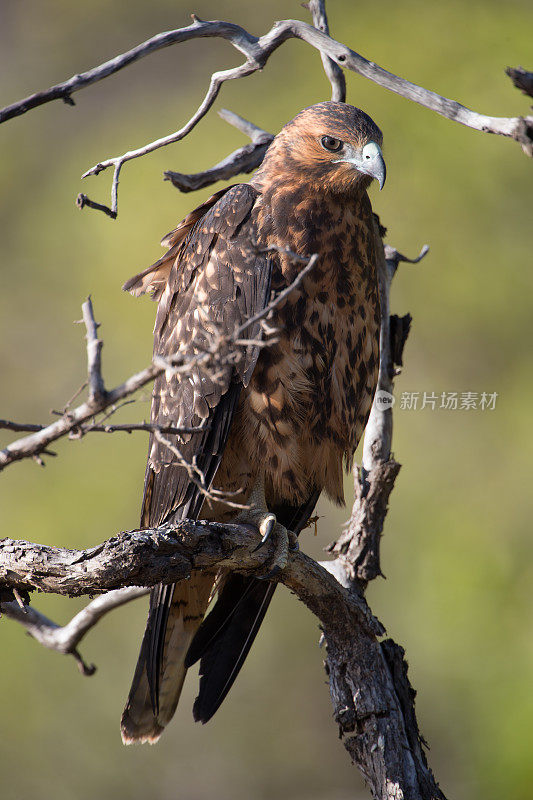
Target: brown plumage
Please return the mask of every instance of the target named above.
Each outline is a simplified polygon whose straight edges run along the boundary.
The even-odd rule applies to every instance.
[[[178,352],[193,356],[205,342],[213,324],[227,333],[267,305],[271,297],[291,283],[301,266],[282,253],[260,251],[272,245],[308,256],[318,252],[320,260],[300,285],[275,310],[271,324],[279,330],[277,341],[265,348],[250,347],[214,381],[194,367],[186,376],[168,373],[155,380],[151,420],[160,425],[202,426],[202,431],[182,437],[167,436],[189,462],[194,459],[210,485],[245,503],[258,480],[264,488],[267,506],[281,524],[297,533],[305,526],[322,490],[336,503],[343,503],[342,465],[349,466],[368,417],[377,379],[380,314],[375,262],[372,211],[366,190],[374,176],[382,183],[386,174],[380,149],[382,134],[368,116],[352,106],[326,101],[303,111],[276,136],[252,182],[220,191],[192,213],[163,241],[170,249],[164,257],[124,286],[135,294],[150,292],[158,299],[154,351],[163,356]],[[195,718],[206,722],[222,702],[245,658],[272,597],[274,584],[237,575],[219,576],[217,604],[202,623],[217,575],[194,572],[190,580],[173,586],[160,586],[152,591],[148,624],[122,724],[123,741],[156,741],[176,708],[187,667],[200,658],[200,692],[194,707]],[[221,502],[208,509],[200,492],[168,447],[151,436],[141,523],[152,526],[188,516],[230,520],[236,512]],[[261,336],[258,323],[246,332],[251,339]]]

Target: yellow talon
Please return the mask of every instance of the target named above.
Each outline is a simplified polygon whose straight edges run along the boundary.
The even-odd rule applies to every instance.
[[[295,548],[296,536],[277,521],[276,516],[267,509],[265,497],[263,480],[259,476],[248,499],[250,508],[238,514],[233,521],[237,523],[251,524],[257,527],[261,535],[261,542],[256,549],[260,547],[273,537],[275,543],[273,555],[268,566],[266,574],[259,576],[263,579],[273,577],[286,567],[288,560],[289,547]]]

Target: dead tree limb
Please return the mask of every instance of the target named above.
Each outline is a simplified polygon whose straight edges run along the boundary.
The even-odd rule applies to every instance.
[[[131,433],[136,431],[157,432],[164,434],[181,434],[194,433],[200,430],[198,427],[186,427],[160,426],[144,422],[142,423],[106,424],[94,424],[90,423],[80,425],[69,432],[69,438],[80,438],[90,432],[96,432],[111,433],[122,432]],[[13,421],[0,419],[0,429],[16,432],[40,432],[49,426],[43,424],[23,423],[18,423]]]
[[[101,210],[114,219],[118,212],[118,189],[120,173],[124,164],[184,138],[209,111],[226,81],[246,77],[264,68],[270,56],[289,39],[298,38],[319,51],[329,76],[334,83],[334,93],[340,95],[342,88],[332,64],[339,68],[351,70],[387,89],[419,104],[449,119],[476,130],[505,136],[519,142],[528,155],[533,155],[533,117],[496,117],[475,112],[456,102],[408,81],[383,69],[327,34],[327,21],[323,2],[310,2],[309,7],[317,24],[322,30],[298,20],[287,20],[276,22],[269,32],[258,39],[238,25],[221,21],[202,21],[193,14],[193,24],[187,27],[159,34],[126,52],[97,67],[0,110],[0,123],[57,98],[73,105],[72,94],[94,83],[101,80],[159,49],[193,39],[214,37],[226,39],[247,58],[239,67],[213,73],[205,97],[192,117],[178,130],[145,145],[99,162],[84,173],[82,177],[97,174],[112,166],[111,206],[93,202],[85,195],[79,195],[78,204]]]
[[[174,186],[183,192],[190,192],[203,188],[221,180],[228,180],[239,174],[248,174],[257,168],[262,162],[266,152],[274,136],[229,110],[223,109],[218,112],[223,119],[250,137],[251,143],[239,148],[211,168],[196,174],[185,174],[173,171],[165,171],[164,176],[165,180],[170,180]]]
[[[343,679],[332,682],[334,713],[344,735],[347,748],[360,766],[364,764],[364,773],[375,798],[399,798],[399,789],[409,798],[441,798],[428,767],[414,759],[408,733],[414,714],[411,702],[407,713],[399,699],[398,678],[385,659],[379,638],[385,630],[370,611],[362,595],[344,588],[328,571],[301,552],[291,554],[288,566],[278,579],[300,598],[321,621],[328,646],[328,665],[338,662],[343,668],[334,675]],[[175,526],[122,533],[96,547],[81,551],[49,547],[8,539],[0,540],[0,583],[6,600],[11,589],[22,593],[36,589],[72,596],[99,593],[142,582],[145,586],[188,578],[192,570],[217,566],[254,573],[270,555],[271,541],[256,551],[259,533],[249,526],[184,521]],[[21,620],[12,603],[2,603],[2,609]],[[74,649],[81,638],[65,636]],[[431,794],[421,792],[424,782],[432,787]]]
[[[335,61],[327,55],[321,52],[321,58],[325,73],[331,83],[332,91],[331,100],[338,102],[346,102],[346,81],[343,71]],[[326,12],[324,0],[310,0],[306,3],[302,3],[302,6],[307,8],[312,15],[314,27],[329,36],[329,25]]]
[[[149,589],[142,587],[128,587],[109,592],[96,598],[77,614],[65,626],[59,626],[33,607],[28,605],[22,607],[15,601],[1,603],[0,608],[3,615],[20,623],[33,638],[44,647],[66,655],[72,655],[75,659],[82,674],[89,677],[95,673],[96,669],[94,664],[88,665],[83,659],[77,648],[84,636],[109,612],[140,597],[148,594]]]

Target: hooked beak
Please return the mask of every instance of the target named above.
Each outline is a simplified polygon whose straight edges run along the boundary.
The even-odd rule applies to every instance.
[[[370,141],[359,151],[354,150],[351,156],[343,159],[338,159],[336,163],[343,162],[353,164],[358,171],[368,175],[378,181],[380,190],[383,188],[386,178],[386,168],[381,149],[377,143]]]

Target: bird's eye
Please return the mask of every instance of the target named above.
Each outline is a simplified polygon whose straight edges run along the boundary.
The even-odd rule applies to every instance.
[[[321,143],[324,148],[329,151],[336,152],[342,148],[343,144],[341,140],[332,137],[325,134],[321,139]]]

